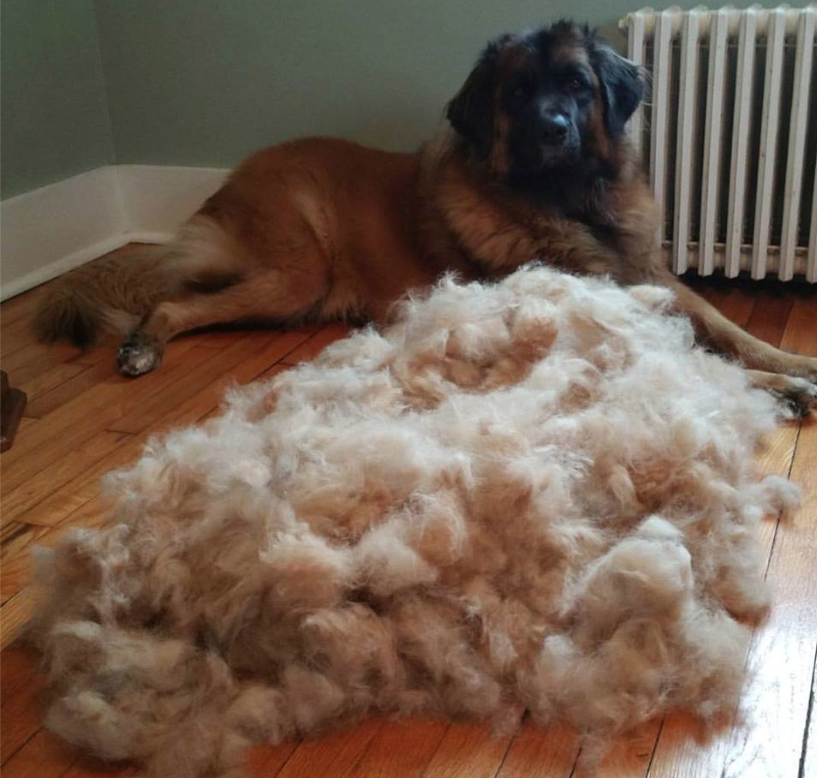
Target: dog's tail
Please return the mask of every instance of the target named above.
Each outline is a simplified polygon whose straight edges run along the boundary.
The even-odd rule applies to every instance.
[[[166,247],[152,246],[143,249],[107,257],[71,272],[50,287],[39,302],[34,318],[34,330],[39,339],[46,342],[67,340],[84,349],[91,347],[105,335],[125,335],[156,304],[167,290],[164,286]]]
[[[171,243],[161,246],[149,246],[101,259],[72,271],[49,287],[39,302],[33,321],[35,332],[39,339],[46,342],[67,340],[84,349],[92,347],[104,337],[123,336],[129,332],[161,301],[175,298],[187,291],[211,290],[228,286],[239,278],[234,266],[235,255],[225,250],[226,236],[215,222],[205,217],[194,217]]]

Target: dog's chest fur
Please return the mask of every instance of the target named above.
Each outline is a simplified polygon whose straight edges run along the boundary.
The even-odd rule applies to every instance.
[[[455,144],[443,137],[422,151],[420,184],[421,202],[425,202],[421,222],[422,242],[440,252],[442,247],[473,268],[476,275],[498,277],[527,262],[541,260],[576,273],[608,273],[627,283],[650,277],[643,259],[654,253],[653,239],[655,228],[650,196],[629,168],[621,172],[623,180],[593,180],[556,191],[515,191],[506,185],[490,181],[482,176],[479,167],[470,165]],[[614,267],[609,260],[611,249],[620,260]],[[576,251],[577,239],[585,250]]]

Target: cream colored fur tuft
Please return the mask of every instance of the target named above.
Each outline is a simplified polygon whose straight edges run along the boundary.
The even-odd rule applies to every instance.
[[[578,728],[596,756],[607,738],[669,708],[686,707],[707,718],[732,709],[740,686],[748,630],[738,619],[756,615],[768,605],[755,533],[762,517],[793,506],[797,491],[781,478],[760,478],[753,464],[754,447],[775,422],[774,400],[748,386],[744,371],[694,347],[688,321],[667,314],[671,292],[651,285],[623,290],[603,280],[581,279],[542,268],[526,268],[493,287],[444,280],[431,295],[406,302],[396,324],[381,334],[368,328],[329,348],[317,361],[231,394],[224,416],[153,442],[133,469],[109,476],[110,526],[102,531],[75,531],[53,553],[42,553],[38,570],[46,595],[34,628],[56,696],[47,723],[66,738],[107,758],[140,760],[150,776],[234,775],[249,744],[306,734],[371,711],[430,711],[491,719],[506,728],[526,705],[541,724],[564,718]]]

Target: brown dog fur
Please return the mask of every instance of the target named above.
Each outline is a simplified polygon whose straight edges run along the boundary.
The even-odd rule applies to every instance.
[[[612,113],[617,96],[608,79],[608,70],[633,79],[634,66],[616,55],[585,28],[563,22],[535,33],[504,37],[491,44],[448,110],[452,125],[416,154],[386,153],[341,140],[311,139],[280,144],[249,157],[184,227],[171,245],[150,251],[139,263],[129,258],[85,267],[65,277],[45,298],[35,321],[44,340],[68,337],[86,347],[103,331],[132,329],[119,354],[121,372],[135,376],[158,366],[167,340],[185,331],[219,323],[256,320],[286,325],[305,319],[386,319],[390,306],[410,289],[428,286],[447,270],[466,278],[496,278],[536,258],[575,273],[608,274],[623,284],[649,282],[670,286],[676,291],[678,311],[688,314],[701,338],[753,369],[752,380],[805,412],[817,400],[817,359],[788,354],[761,342],[734,325],[684,285],[665,267],[655,246],[658,212],[622,129],[632,104],[615,129]],[[520,121],[504,106],[506,85],[546,57],[550,68],[578,67],[591,74],[586,87],[591,97],[581,136],[583,161],[560,178],[551,174],[549,196],[513,182],[512,136]],[[467,120],[483,123],[483,134],[471,133]]]

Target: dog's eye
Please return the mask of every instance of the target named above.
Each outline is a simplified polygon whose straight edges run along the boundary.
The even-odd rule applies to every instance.
[[[573,91],[578,91],[584,87],[584,82],[578,77],[574,77],[569,80],[568,84],[569,88]]]

